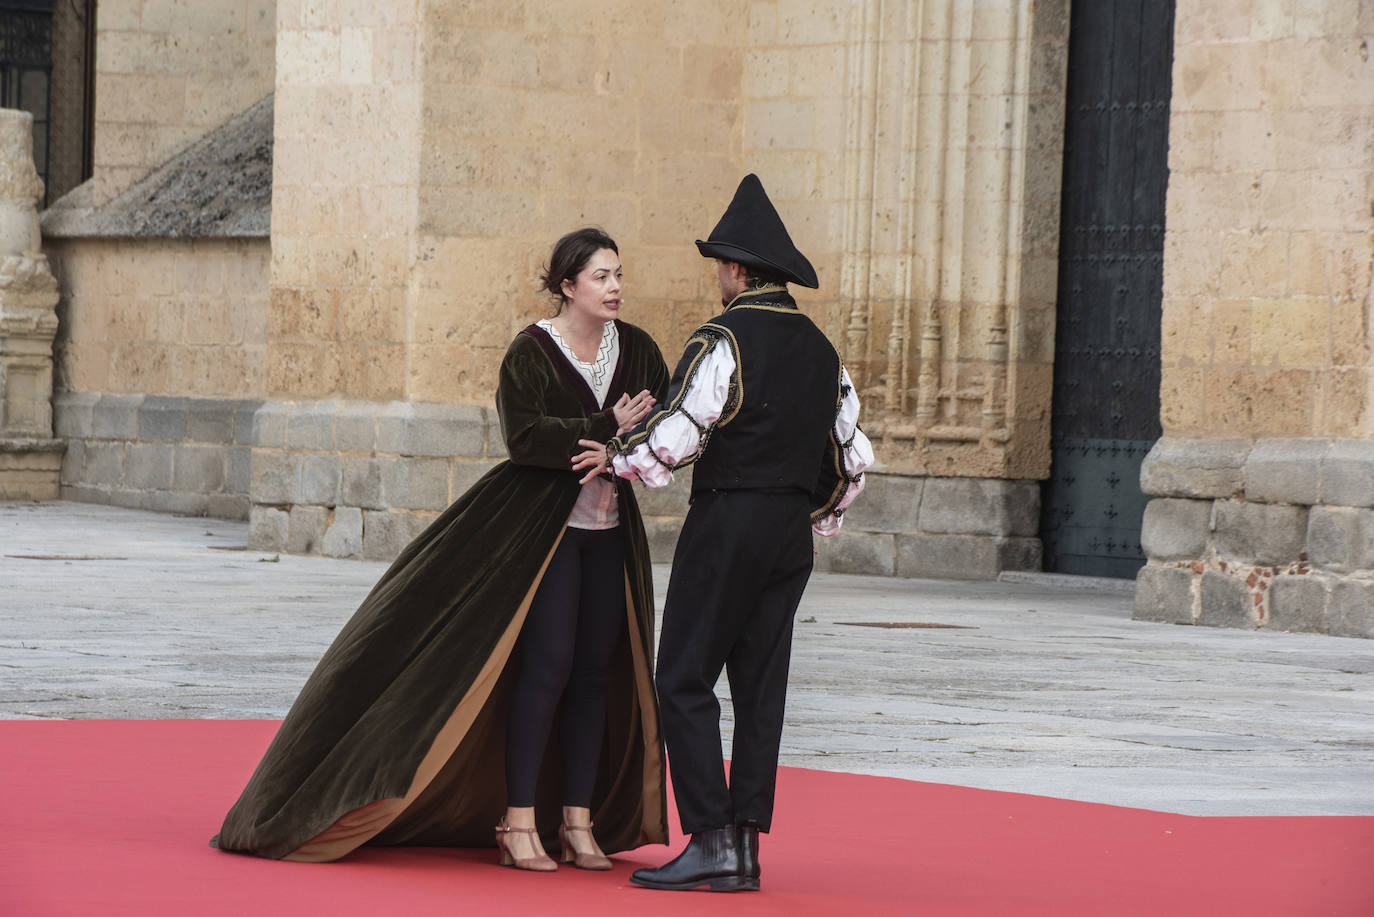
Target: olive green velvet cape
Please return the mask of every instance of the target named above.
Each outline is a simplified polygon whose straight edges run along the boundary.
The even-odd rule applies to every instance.
[[[509,454],[404,549],[329,647],[309,678],[213,843],[224,850],[306,861],[334,860],[363,844],[489,846],[505,804],[504,763],[506,710],[519,656],[517,636],[529,605],[578,495],[580,474],[569,469],[580,437],[604,442],[617,431],[612,412],[598,408],[591,391],[544,331],[533,324],[516,337],[502,362],[497,406]],[[627,628],[611,664],[605,737],[592,809],[599,841],[607,853],[667,840],[664,758],[652,682],[653,590],[643,523],[629,482],[618,481],[619,515],[626,548]],[[612,406],[622,392],[666,395],[669,374],[657,345],[639,328],[618,321],[621,352],[605,403]],[[551,841],[561,815],[557,726],[541,774],[537,806],[541,831]]]

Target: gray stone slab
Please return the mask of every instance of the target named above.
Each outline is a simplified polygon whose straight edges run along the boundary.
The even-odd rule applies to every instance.
[[[459,457],[482,458],[486,451],[486,422],[484,409],[475,406],[398,402],[386,404],[378,419],[377,438],[377,452],[416,457]]]
[[[194,443],[217,444],[228,444],[233,442],[236,419],[236,415],[240,409],[240,402],[221,399],[198,399],[191,399],[186,409],[185,428],[185,439]]]
[[[971,580],[994,579],[1005,569],[1039,569],[1038,539],[1007,539],[988,535],[927,534],[920,533],[912,535],[895,535],[897,551],[896,575],[902,577],[965,579]]]
[[[82,483],[107,487],[120,487],[123,482],[125,454],[126,445],[122,442],[88,441],[85,450],[85,460],[81,476]]]
[[[376,447],[376,437],[378,417],[381,405],[371,402],[343,402],[335,416],[334,435],[335,448],[341,452],[372,453]]]
[[[1245,582],[1237,577],[1212,571],[1207,571],[1202,574],[1199,609],[1196,623],[1201,625],[1234,628],[1250,628],[1256,626],[1256,616],[1253,596]]]
[[[250,441],[253,446],[284,449],[286,447],[288,423],[295,406],[293,402],[275,401],[266,401],[254,411]]]
[[[177,445],[174,449],[173,459],[174,464],[173,487],[179,491],[203,494],[221,493],[225,490],[228,447],[221,445]]]
[[[255,442],[256,430],[256,413],[267,403],[261,400],[239,400],[234,402],[234,419],[233,444],[247,446],[258,445],[274,445],[269,443],[260,443]]]
[[[139,429],[139,411],[144,395],[102,394],[93,408],[91,431],[91,436],[98,439],[133,440],[138,439]]]
[[[443,459],[402,458],[388,463],[383,470],[383,489],[389,507],[403,509],[441,511],[449,505],[450,499],[449,493],[450,463]]]
[[[339,501],[346,505],[369,509],[381,510],[387,508],[388,500],[384,485],[384,478],[389,476],[389,469],[398,460],[391,458],[377,458],[346,455],[341,458],[341,476]]]
[[[232,494],[247,498],[251,492],[252,479],[251,475],[252,459],[252,447],[235,445],[228,448],[227,453],[227,471],[226,490]]]
[[[1335,440],[1323,459],[1321,489],[1322,502],[1327,504],[1360,507],[1374,507],[1374,440]]]
[[[1374,638],[1374,582],[1344,578],[1334,581],[1328,607],[1330,633],[1337,636]]]
[[[1313,506],[1309,512],[1307,539],[1308,558],[1314,566],[1336,572],[1374,571],[1374,509],[1339,506]]]
[[[170,489],[173,485],[173,445],[169,443],[152,443],[150,444],[131,444],[126,447],[127,465],[124,484],[133,489],[142,490]]]
[[[323,544],[330,517],[330,510],[321,506],[312,506],[296,505],[291,507],[288,516],[288,529],[285,550],[294,554],[309,554],[318,553]]]
[[[363,542],[363,514],[361,509],[356,507],[337,507],[327,528],[320,550],[325,555],[337,558],[353,558],[362,556]]]
[[[60,485],[66,485],[78,484],[83,480],[84,468],[86,457],[85,442],[79,439],[72,439],[67,441],[67,448],[63,456],[60,473]]]
[[[918,531],[923,491],[927,478],[923,477],[890,475],[870,471],[864,474],[864,490],[847,512],[843,523],[846,528],[867,532],[910,533]]]
[[[338,504],[341,475],[341,457],[336,454],[306,454],[301,457],[302,469],[299,487],[293,497],[292,503],[325,506],[332,506]]]
[[[303,461],[303,455],[260,449],[253,449],[250,466],[251,484],[250,496],[255,504],[290,504],[296,501],[296,495],[300,492]]]
[[[1281,575],[1274,578],[1268,595],[1268,617],[1267,626],[1276,630],[1292,632],[1327,633],[1329,629],[1327,606],[1330,584],[1325,577],[1313,575]]]
[[[1296,562],[1305,550],[1308,511],[1307,507],[1230,501],[1220,501],[1215,504],[1215,545],[1217,554],[1223,558],[1249,564],[1280,565]]]
[[[186,438],[187,409],[190,403],[190,398],[149,395],[143,399],[138,412],[138,439],[147,442],[179,442]]]
[[[656,562],[668,563],[674,555],[682,524],[682,520],[672,517],[644,517],[646,537],[651,558]]]
[[[219,493],[204,495],[206,515],[220,519],[237,520],[248,520],[251,504],[247,494]]]
[[[491,409],[483,409],[485,449],[485,457],[492,459],[504,459],[508,457],[508,452],[504,436],[497,413]]]
[[[1194,623],[1197,600],[1195,589],[1198,577],[1190,569],[1149,564],[1137,573],[1133,615],[1136,620],[1190,625]]]
[[[691,475],[690,466],[675,475],[672,483],[665,487],[652,489],[638,485],[634,485],[634,493],[642,514],[646,516],[675,516],[679,518],[685,517],[688,510],[691,490]],[[455,489],[455,495],[461,492]]]
[[[1243,466],[1244,489],[1247,500],[1255,502],[1305,505],[1310,506],[1320,502],[1320,486],[1322,462],[1331,445],[1328,439],[1302,438],[1257,439]]]
[[[297,401],[288,419],[286,445],[289,450],[312,451],[331,451],[335,450],[334,437],[334,423],[341,406],[339,401]]]
[[[255,506],[250,509],[249,521],[248,544],[259,550],[270,551],[285,550],[289,529],[289,513],[275,507]]]
[[[186,516],[205,516],[209,514],[208,497],[203,494],[177,491],[125,491],[117,493],[116,502],[120,505],[161,513],[169,513]]]
[[[450,492],[455,500],[464,493],[493,468],[501,462],[492,460],[463,460],[459,459],[450,462]],[[636,496],[640,496],[645,492],[641,491]],[[641,502],[641,512],[643,506]]]
[[[918,520],[919,531],[928,534],[1019,535],[1034,535],[1038,529],[1039,503],[1039,487],[1032,483],[992,479],[931,477],[926,480],[923,487]]]
[[[840,533],[834,536],[814,538],[816,553],[814,570],[818,572],[892,576],[896,568],[896,537],[892,534],[849,530],[849,520],[846,514],[844,527]]]
[[[1142,522],[1141,544],[1147,557],[1155,561],[1173,561],[1199,559],[1204,555],[1209,539],[1213,502],[1209,500],[1195,500],[1171,498],[1155,498],[1147,504]]]
[[[85,439],[93,436],[93,413],[95,406],[101,397],[99,393],[83,392],[57,392],[53,398],[53,412],[54,432],[57,437],[72,439]]]
[[[434,515],[427,515],[378,511],[364,512],[363,527],[363,558],[370,560],[392,561],[433,519]]]
[[[1249,439],[1187,439],[1164,437],[1157,441],[1141,464],[1141,490],[1148,495],[1158,497],[1178,497],[1196,499],[1226,499],[1241,493],[1243,488],[1243,466],[1251,446]]]

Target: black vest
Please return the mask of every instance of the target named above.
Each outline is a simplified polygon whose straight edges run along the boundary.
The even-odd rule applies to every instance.
[[[840,401],[840,361],[833,345],[785,291],[776,289],[738,296],[722,315],[703,326],[701,332],[722,337],[716,346],[733,345],[737,363],[735,396],[713,431],[693,471],[693,489],[795,489],[811,494],[817,483]]]

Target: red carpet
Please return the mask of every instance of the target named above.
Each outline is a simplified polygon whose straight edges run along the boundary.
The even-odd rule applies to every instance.
[[[553,875],[533,875],[494,867],[494,852],[435,849],[366,849],[336,864],[280,863],[221,853],[206,846],[276,728],[275,722],[249,721],[0,721],[0,916],[78,915],[405,915],[642,914],[656,917],[708,913],[811,915],[958,915],[964,917],[1203,915],[1371,917],[1374,913],[1374,818],[1201,818],[916,782],[792,769],[780,774],[778,818],[763,846],[764,892],[729,895],[653,892],[627,885],[632,868],[667,860],[668,850],[655,846],[619,856],[612,874],[563,870]]]

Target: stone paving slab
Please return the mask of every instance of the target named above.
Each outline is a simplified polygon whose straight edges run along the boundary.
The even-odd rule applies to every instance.
[[[1020,574],[1012,582],[980,583],[817,574],[798,614],[783,756],[785,764],[1037,794],[1200,815],[1374,813],[1374,641],[1313,635],[1232,630],[1132,621],[1132,592],[1121,584]],[[0,504],[0,718],[271,718],[283,715],[322,651],[383,571],[385,564],[247,551],[247,524],[67,502]],[[660,611],[669,571],[658,565],[654,578]]]

